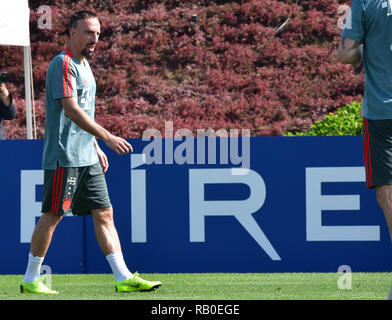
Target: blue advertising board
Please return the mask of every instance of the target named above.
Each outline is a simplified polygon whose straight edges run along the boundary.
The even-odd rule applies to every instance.
[[[236,138],[210,138],[156,139],[129,139],[134,148],[133,154],[118,156],[100,142],[102,148],[108,156],[110,166],[106,176],[110,197],[113,205],[115,221],[126,262],[132,271],[173,273],[182,272],[336,272],[341,265],[348,265],[353,272],[392,271],[392,247],[383,214],[376,201],[375,191],[366,188],[362,156],[362,138],[358,136],[337,137],[268,137]],[[0,232],[0,255],[7,258],[0,265],[0,274],[23,274],[26,268],[31,236],[40,214],[43,174],[41,163],[43,140],[18,141],[0,141],[0,193],[2,201]],[[110,273],[109,266],[96,241],[91,216],[71,217],[63,218],[56,230],[44,264],[49,265],[54,273]]]

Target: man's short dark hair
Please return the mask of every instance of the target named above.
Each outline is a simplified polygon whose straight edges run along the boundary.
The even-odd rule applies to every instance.
[[[91,18],[98,18],[97,14],[91,11],[87,10],[79,10],[81,11],[74,12],[71,17],[70,20],[69,24],[69,28],[68,30],[72,28],[76,28],[77,24],[78,21],[82,19]]]

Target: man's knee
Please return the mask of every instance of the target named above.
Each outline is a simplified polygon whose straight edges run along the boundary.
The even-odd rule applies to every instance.
[[[109,208],[96,209],[92,210],[92,215],[95,222],[102,224],[106,224],[113,223],[113,211],[112,207],[107,207]]]
[[[62,215],[58,215],[54,214],[51,212],[45,212],[41,215],[40,220],[42,220],[47,224],[51,225],[55,227],[61,220],[62,219]]]
[[[392,185],[384,185],[376,187],[376,198],[378,203],[383,210],[388,208],[391,209],[392,207]]]

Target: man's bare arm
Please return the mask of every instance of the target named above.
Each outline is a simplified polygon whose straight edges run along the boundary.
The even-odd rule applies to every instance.
[[[338,61],[344,64],[348,64],[357,65],[362,61],[363,57],[363,45],[356,41],[351,39],[342,37],[337,50],[337,57]]]
[[[76,98],[72,97],[73,98],[65,98],[61,99],[61,103],[64,109],[66,115],[77,125],[83,130],[93,135],[98,138],[102,139],[108,146],[110,148],[118,154],[120,155],[128,153],[133,151],[132,147],[125,139],[115,136],[111,134],[104,128],[90,118],[82,109],[78,104]]]

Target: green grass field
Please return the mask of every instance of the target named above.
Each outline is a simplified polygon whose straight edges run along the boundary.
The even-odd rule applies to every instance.
[[[52,275],[51,282],[53,289],[59,291],[60,295],[52,296],[46,296],[27,294],[20,294],[18,285],[24,276],[18,275],[6,275],[0,276],[0,300],[40,300],[44,299],[53,300],[135,300],[140,299],[147,300],[359,300],[385,300],[391,286],[392,278],[390,273],[351,273],[351,289],[339,289],[338,281],[342,274],[336,273],[253,273],[246,274],[228,273],[205,273],[201,274],[141,274],[146,280],[158,280],[162,282],[161,288],[153,292],[135,293],[115,293],[113,275],[109,274]]]

